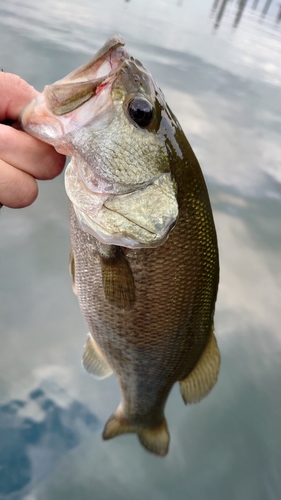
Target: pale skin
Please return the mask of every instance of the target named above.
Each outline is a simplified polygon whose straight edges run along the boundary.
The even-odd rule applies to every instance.
[[[18,129],[16,123],[11,126],[2,123],[9,121],[9,123],[16,121],[22,108],[38,95],[37,91],[17,75],[0,72],[0,185],[0,203],[11,208],[23,208],[33,203],[37,197],[38,193],[38,187],[37,180],[47,180],[52,179],[61,173],[64,167],[65,161],[65,156],[57,153],[53,147],[42,142],[32,137],[23,131]]]

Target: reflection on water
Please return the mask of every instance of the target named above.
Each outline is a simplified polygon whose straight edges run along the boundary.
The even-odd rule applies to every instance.
[[[40,185],[40,194],[36,204],[24,210],[14,211],[2,207],[0,215],[0,346],[0,487],[5,500],[30,496],[30,500],[116,500],[152,498],[156,500],[184,499],[217,500],[281,500],[281,391],[280,387],[281,359],[280,312],[281,294],[280,252],[281,174],[280,25],[275,26],[276,16],[280,14],[279,0],[248,0],[236,30],[231,29],[242,1],[226,1],[219,28],[214,32],[213,25],[223,4],[222,0],[183,1],[179,0],[90,0],[49,0],[40,3],[34,0],[11,0],[0,4],[1,68],[19,74],[40,90],[46,84],[57,80],[88,60],[110,35],[119,32],[124,36],[130,51],[148,67],[166,95],[167,101],[179,120],[199,159],[209,187],[220,247],[221,279],[216,315],[216,332],[222,355],[222,368],[217,386],[201,404],[185,408],[175,387],[168,402],[167,415],[173,440],[169,455],[163,460],[150,456],[138,445],[136,437],[128,435],[106,443],[101,440],[99,423],[107,419],[119,402],[119,391],[114,377],[98,382],[82,371],[80,359],[87,331],[71,288],[68,272],[69,234],[67,204],[62,177]],[[61,390],[55,395],[38,381],[38,372],[51,373]],[[35,381],[22,398],[20,390],[34,375]],[[63,403],[65,391],[70,397]],[[263,22],[259,22],[266,6]]]
[[[248,12],[257,20],[261,21],[266,18],[270,8],[273,0],[264,0],[265,2],[259,10],[259,0],[253,0],[252,6],[250,8],[248,0],[240,0],[235,3],[233,0],[214,0],[211,11],[211,14],[215,16],[214,28],[217,29],[219,27],[223,17],[225,14],[229,14],[233,19],[232,27],[237,28],[240,22],[243,15],[247,10],[248,6]],[[276,2],[275,0],[271,10],[276,13],[271,15],[274,16],[275,14],[274,22],[272,18],[272,20],[276,25],[280,22],[281,18],[281,4]]]
[[[21,399],[14,399],[0,406],[0,498],[22,498],[35,484],[49,473],[57,464],[62,455],[77,446],[81,440],[81,423],[91,429],[95,429],[98,421],[96,417],[86,406],[75,400],[71,400],[66,407],[62,407],[40,387],[31,391],[25,400]]]

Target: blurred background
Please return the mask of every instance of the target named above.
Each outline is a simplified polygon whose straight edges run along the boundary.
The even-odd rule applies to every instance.
[[[33,206],[22,210],[1,209],[0,217],[0,500],[138,500],[144,498],[156,500],[183,499],[210,500],[280,500],[281,496],[281,294],[280,290],[281,140],[280,58],[281,54],[281,9],[279,0],[87,0],[11,0],[0,3],[1,69],[19,75],[41,91],[45,85],[59,79],[91,58],[109,36],[119,33],[124,36],[129,51],[149,69],[162,89],[171,108],[178,118],[200,162],[209,190],[219,241],[221,268],[221,280],[216,312],[216,334],[223,357],[219,382],[209,396],[198,405],[185,408],[176,385],[169,398],[166,412],[171,434],[170,453],[164,460],[145,452],[132,434],[107,442],[101,440],[102,425],[119,403],[120,393],[115,377],[98,382],[82,370],[81,357],[87,331],[72,290],[68,273],[69,241],[68,210],[62,175],[53,181],[40,183],[40,194]]]

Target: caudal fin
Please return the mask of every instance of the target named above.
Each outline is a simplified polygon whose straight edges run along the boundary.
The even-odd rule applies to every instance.
[[[115,437],[121,434],[128,433],[137,433],[139,439],[142,445],[149,451],[159,456],[165,456],[168,452],[170,438],[166,421],[164,417],[161,424],[155,427],[139,427],[136,425],[132,425],[128,424],[122,414],[122,410],[119,407],[114,414],[110,417],[105,426],[103,433],[103,439],[107,440]]]
[[[138,437],[142,445],[149,451],[159,456],[164,456],[168,453],[169,445],[170,438],[166,421],[167,420],[163,419],[162,423],[158,426],[154,428],[146,428],[138,430]]]

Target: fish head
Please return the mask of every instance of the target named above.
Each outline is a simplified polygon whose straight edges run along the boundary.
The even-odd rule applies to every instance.
[[[171,150],[169,137],[173,136],[173,126],[164,97],[151,75],[142,64],[127,52],[122,37],[116,36],[110,38],[91,61],[52,85],[47,85],[41,95],[30,103],[21,113],[20,119],[23,129],[32,135],[54,146],[57,151],[72,157],[65,174],[66,192],[74,207],[79,224],[83,230],[92,234],[101,242],[133,248],[154,247],[163,244],[175,224],[178,214],[177,187],[171,172]]]

